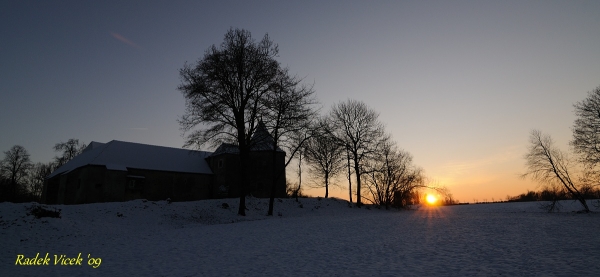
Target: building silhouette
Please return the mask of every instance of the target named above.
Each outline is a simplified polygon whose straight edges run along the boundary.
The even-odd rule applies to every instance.
[[[49,204],[77,204],[103,202],[126,201],[136,199],[186,201],[215,198],[240,197],[240,163],[239,150],[236,145],[223,143],[213,152],[189,150],[113,140],[107,143],[91,142],[83,152],[47,176],[42,196],[42,202]],[[247,178],[246,189],[247,194],[257,197],[270,197],[271,187],[275,181],[276,197],[286,197],[285,166],[285,152],[279,148],[273,149],[273,139],[261,124],[253,136],[249,164],[246,174]]]

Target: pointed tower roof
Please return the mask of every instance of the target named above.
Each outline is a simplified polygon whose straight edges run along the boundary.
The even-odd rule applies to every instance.
[[[274,140],[272,136],[268,131],[264,123],[260,121],[251,139],[251,147],[250,151],[273,151]],[[235,154],[239,154],[239,149],[237,145],[229,143],[223,143],[209,156],[215,156],[226,153]],[[284,152],[281,148],[277,147],[276,150],[278,152]]]
[[[254,151],[273,151],[274,139],[267,129],[264,123],[261,120],[258,124],[257,128],[253,135],[251,139],[251,150]],[[282,151],[278,146],[276,151]]]

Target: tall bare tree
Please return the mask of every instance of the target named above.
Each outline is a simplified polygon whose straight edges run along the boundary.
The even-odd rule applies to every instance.
[[[574,123],[573,132],[573,139],[570,143],[573,148],[575,153],[580,157],[581,162],[585,165],[588,170],[593,171],[596,166],[600,163],[600,86],[588,93],[587,98],[582,101],[577,103],[574,105],[575,113],[577,117]],[[599,180],[592,180],[597,184]]]
[[[313,176],[323,180],[322,185],[318,185],[318,187],[325,187],[325,198],[328,198],[332,178],[333,178],[344,170],[345,153],[343,148],[328,130],[331,130],[330,121],[326,118],[321,118],[318,122],[314,131],[315,134],[306,142],[305,153],[307,162],[309,166],[309,170]]]
[[[282,71],[280,65],[275,59],[278,53],[278,46],[266,35],[258,43],[253,39],[250,32],[246,30],[232,28],[225,34],[224,41],[218,46],[213,45],[205,52],[204,57],[193,66],[186,63],[180,71],[182,83],[178,88],[183,94],[186,100],[186,111],[179,121],[182,131],[187,134],[185,147],[199,146],[209,143],[216,145],[222,142],[236,143],[239,148],[240,158],[240,202],[238,214],[245,215],[245,200],[249,155],[252,142],[252,137],[257,127],[259,117],[265,113],[265,97],[273,91],[274,86]],[[200,124],[202,129],[194,130]]]
[[[27,176],[29,170],[32,166],[30,159],[30,155],[24,147],[19,145],[15,145],[9,150],[4,152],[5,158],[0,163],[0,172],[8,181],[8,195],[2,198],[6,198],[13,201],[17,200],[18,195],[24,192],[24,182]]]
[[[86,143],[80,143],[78,139],[70,139],[66,142],[62,142],[58,143],[53,147],[55,151],[60,153],[60,156],[54,157],[56,169],[66,163],[79,154],[86,148]]]
[[[560,184],[564,191],[572,198],[579,201],[586,212],[590,211],[586,202],[580,191],[580,186],[574,183],[571,173],[570,162],[568,156],[559,149],[553,145],[553,141],[549,135],[543,135],[539,130],[532,130],[530,137],[530,142],[528,152],[525,156],[527,168],[527,172],[521,176],[528,177],[545,184]]]
[[[378,119],[379,114],[368,107],[365,103],[350,99],[345,102],[340,102],[333,106],[330,115],[333,125],[333,133],[349,154],[348,161],[352,160],[354,172],[356,180],[357,205],[361,206],[362,202],[361,191],[361,176],[363,172],[363,163],[369,156],[374,153],[380,140],[384,137],[384,126]]]
[[[273,138],[271,149],[273,153],[271,194],[270,195],[268,215],[273,215],[273,211],[274,199],[276,194],[277,180],[284,177],[285,169],[295,156],[298,151],[302,148],[304,143],[309,137],[310,126],[317,113],[313,106],[318,103],[314,97],[314,91],[312,86],[303,85],[300,78],[294,76],[290,76],[287,67],[281,70],[273,87],[272,93],[266,95],[265,100],[265,113],[261,115],[261,120]],[[288,156],[283,168],[279,169],[276,162],[276,154],[278,148],[287,150]]]

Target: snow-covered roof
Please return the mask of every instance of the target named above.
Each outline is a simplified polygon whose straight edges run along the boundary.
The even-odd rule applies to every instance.
[[[50,174],[47,178],[51,178],[57,175],[65,173],[86,165],[97,165],[104,166],[110,170],[116,170],[127,171],[128,168],[192,173],[213,174],[205,158],[211,154],[210,152],[200,151],[143,144],[119,141],[114,140],[106,143],[91,142],[82,153],[60,167]]]

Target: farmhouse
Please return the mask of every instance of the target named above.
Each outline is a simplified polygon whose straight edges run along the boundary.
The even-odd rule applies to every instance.
[[[173,201],[187,201],[214,198],[238,197],[241,192],[239,185],[240,180],[239,175],[240,163],[238,146],[230,144],[222,144],[213,152],[189,150],[113,140],[107,143],[91,142],[83,152],[47,176],[41,201],[48,204],[75,204],[103,202],[126,201],[136,199],[161,200],[169,198]],[[248,182],[246,186],[247,193],[256,197],[269,197],[273,180],[276,175],[276,197],[284,197],[286,192],[285,177],[285,152],[278,148],[273,152],[272,137],[263,129],[259,129],[253,138],[254,142],[250,155],[250,165],[247,169]]]

